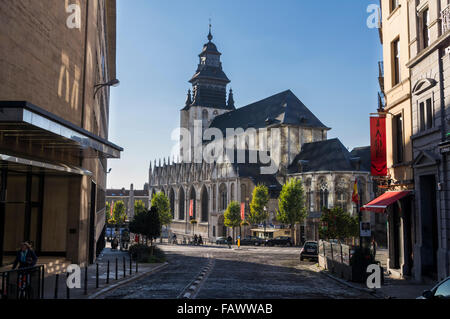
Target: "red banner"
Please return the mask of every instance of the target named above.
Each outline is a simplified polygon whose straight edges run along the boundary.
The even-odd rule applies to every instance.
[[[241,203],[241,220],[245,220],[245,203]]]
[[[387,176],[387,163],[386,140],[386,117],[370,117],[371,143],[371,176]]]
[[[193,204],[194,204],[193,200],[190,200],[189,215],[191,217],[193,217],[193,212],[194,214],[193,208]]]

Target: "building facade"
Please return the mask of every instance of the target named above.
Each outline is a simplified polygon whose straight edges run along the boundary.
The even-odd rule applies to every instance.
[[[310,199],[309,205],[310,218],[303,227],[302,239],[318,239],[318,221],[322,207],[331,207],[338,204],[350,212],[355,211],[351,203],[352,187],[356,178],[361,178],[364,196],[370,201],[371,192],[367,148],[349,152],[339,140],[327,140],[328,128],[289,90],[280,93],[240,108],[236,108],[233,92],[229,91],[227,96],[227,86],[230,82],[222,67],[221,54],[212,41],[213,37],[210,31],[208,40],[199,56],[200,60],[197,71],[190,81],[193,88],[193,97],[189,89],[186,103],[181,112],[180,158],[170,158],[153,162],[149,171],[150,198],[161,191],[168,196],[174,218],[171,231],[183,237],[192,237],[194,233],[210,240],[233,233],[224,224],[224,212],[232,200],[244,205],[247,216],[254,188],[260,183],[269,187],[270,199],[267,209],[270,217],[266,224],[278,228],[283,227],[275,219],[281,187],[290,178],[303,177]],[[245,235],[260,232],[262,225],[255,229],[253,225],[243,230]],[[300,169],[304,162],[311,163]],[[198,223],[191,225],[194,218]]]
[[[0,2],[0,18],[2,25],[0,32],[0,130],[1,197],[0,206],[0,264],[7,264],[22,241],[30,241],[39,256],[62,256],[73,263],[81,264],[93,263],[104,242],[106,179],[108,158],[119,158],[122,148],[108,141],[110,86],[98,86],[116,79],[116,0],[77,1],[71,6],[68,1],[50,0],[40,1],[20,0]]]
[[[416,198],[414,261],[414,277],[420,280],[424,277],[435,279],[443,279],[449,275],[450,253],[450,214],[448,162],[447,135],[449,131],[449,122],[450,90],[447,85],[450,80],[450,31],[450,8],[447,0],[408,1],[410,42],[409,47],[410,60],[408,64],[411,73],[412,131],[413,161]]]
[[[383,46],[383,62],[380,62],[380,73],[379,77],[382,97],[378,115],[386,119],[386,142],[388,175],[377,179],[378,189],[378,196],[386,192],[403,192],[407,195],[390,205],[384,213],[375,213],[377,224],[382,225],[387,221],[387,239],[389,252],[388,267],[390,272],[400,277],[411,275],[414,237],[414,177],[412,164],[413,160],[412,129],[411,90],[410,71],[407,66],[410,58],[409,51],[410,40],[408,23],[409,19],[408,8],[408,0],[381,0],[381,18],[380,39]]]
[[[147,185],[145,185],[143,190],[135,190],[133,184],[131,184],[129,189],[121,188],[123,189],[107,189],[106,194],[106,202],[110,204],[110,207],[114,208],[114,203],[119,201],[123,201],[125,206],[125,211],[127,215],[127,220],[132,220],[135,214],[134,210],[134,206],[135,202],[140,201],[144,204],[145,208],[148,209],[150,205],[149,198],[149,193]]]

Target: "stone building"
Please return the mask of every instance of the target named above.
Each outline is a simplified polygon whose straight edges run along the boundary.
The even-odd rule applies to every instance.
[[[107,158],[119,158],[123,149],[108,141],[110,86],[116,78],[116,0],[74,1],[75,7],[69,7],[69,1],[52,0],[34,1],[0,1],[0,20],[2,24],[0,31],[0,197],[0,264],[8,264],[22,241],[30,241],[39,256],[64,256],[69,262],[79,264],[93,263],[104,242]]]
[[[150,206],[149,199],[149,192],[146,184],[143,190],[135,190],[133,183],[128,190],[124,188],[120,189],[107,189],[106,194],[106,202],[112,205],[119,201],[123,201],[125,206],[125,211],[129,220],[132,220],[135,214],[134,209],[134,203],[137,201],[142,201],[147,210]]]
[[[388,196],[391,200],[384,210],[379,210],[375,207],[373,213],[378,225],[387,225],[387,237],[389,253],[388,262],[388,270],[399,277],[411,275],[412,263],[411,259],[414,227],[412,221],[412,217],[415,213],[414,196],[414,180],[412,163],[413,159],[412,132],[411,88],[410,73],[407,64],[410,58],[409,48],[410,40],[408,25],[408,0],[381,0],[381,18],[380,38],[383,49],[383,62],[378,63],[380,71],[379,78],[382,97],[378,112],[379,116],[386,119],[386,138],[387,177],[377,177],[377,195],[382,199]],[[379,231],[383,231],[380,226]]]
[[[193,87],[193,98],[189,90],[186,103],[181,112],[180,158],[154,162],[149,171],[150,198],[160,191],[168,195],[174,219],[170,230],[186,238],[198,234],[210,239],[231,234],[231,230],[224,226],[224,212],[231,201],[236,201],[244,205],[247,215],[253,190],[257,184],[265,184],[269,189],[271,199],[267,208],[270,215],[268,224],[277,224],[274,218],[278,207],[277,201],[282,185],[291,177],[304,177],[308,193],[314,198],[309,205],[316,226],[322,206],[340,205],[349,211],[353,211],[351,200],[352,188],[355,178],[361,179],[364,198],[371,199],[368,164],[363,164],[363,158],[367,160],[367,155],[361,156],[355,153],[367,153],[368,148],[355,150],[353,155],[337,140],[327,140],[328,128],[289,90],[240,108],[236,108],[233,92],[229,91],[227,100],[227,86],[230,82],[222,67],[221,55],[213,41],[211,31],[200,55],[200,62],[194,76],[190,81]],[[305,231],[309,239],[317,239],[317,230]],[[301,161],[308,161],[307,168],[299,169]],[[243,235],[250,234],[250,229],[245,229]],[[193,218],[197,221],[195,226],[190,223]],[[322,163],[326,159],[332,163]]]
[[[415,240],[413,248],[414,255],[413,274],[416,279],[427,277],[434,279],[442,279],[449,276],[450,252],[450,204],[449,193],[450,185],[448,168],[449,164],[448,133],[450,128],[449,124],[450,92],[448,84],[450,80],[450,7],[447,0],[408,1],[410,42],[409,47],[410,60],[408,66],[411,73],[412,135],[414,177],[416,193],[416,212],[413,219],[415,223]]]

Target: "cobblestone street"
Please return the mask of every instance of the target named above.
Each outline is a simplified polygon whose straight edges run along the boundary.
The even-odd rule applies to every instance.
[[[300,262],[298,256],[299,248],[257,247],[243,247],[239,249],[230,249],[218,246],[210,247],[172,246],[163,245],[161,247],[167,254],[169,266],[161,271],[119,288],[101,297],[107,299],[147,299],[182,298],[184,293],[195,281],[197,288],[190,298],[203,299],[251,299],[282,298],[297,299],[320,298],[328,299],[367,298],[375,298],[371,295],[351,288],[310,269],[315,263],[306,261]],[[208,271],[201,276],[202,280],[195,280],[207,264],[212,264]]]

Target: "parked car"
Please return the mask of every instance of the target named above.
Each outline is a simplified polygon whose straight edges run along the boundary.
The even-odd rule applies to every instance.
[[[421,297],[416,298],[419,299],[450,299],[450,276],[445,279],[439,283],[433,288],[430,290],[424,291]]]
[[[240,243],[242,247],[243,246],[247,245],[248,246],[259,246],[264,244],[264,239],[254,236],[249,236],[242,239]],[[236,243],[237,245],[237,240]]]
[[[280,236],[273,239],[270,239],[266,240],[265,245],[266,246],[293,246],[293,244],[291,238],[287,236]]]
[[[227,244],[227,238],[223,237],[217,237],[216,240],[216,244],[219,245],[223,244]]]
[[[307,241],[301,249],[300,254],[300,261],[302,261],[306,258],[311,259],[318,260],[318,243],[314,241]]]

